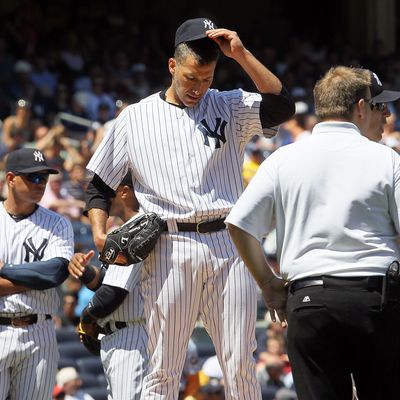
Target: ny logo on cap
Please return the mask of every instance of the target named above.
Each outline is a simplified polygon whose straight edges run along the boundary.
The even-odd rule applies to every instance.
[[[36,162],[44,162],[44,158],[42,153],[39,151],[35,151],[33,154]]]
[[[204,23],[204,28],[213,29],[214,29],[214,25],[212,21],[208,19],[206,19],[202,22]]]
[[[382,86],[382,84],[380,80],[377,75],[373,72],[372,73],[376,81],[379,86]]]

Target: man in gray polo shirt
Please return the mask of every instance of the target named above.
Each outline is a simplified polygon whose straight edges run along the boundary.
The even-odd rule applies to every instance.
[[[292,365],[295,385],[300,400],[344,400],[352,398],[351,373],[354,378],[359,398],[363,400],[395,399],[399,397],[398,388],[392,387],[399,376],[400,322],[400,283],[396,282],[400,252],[396,238],[400,231],[400,156],[390,148],[375,142],[380,140],[386,118],[390,115],[385,103],[400,98],[400,92],[385,91],[376,75],[368,70],[338,66],[329,70],[316,85],[314,91],[316,113],[322,122],[317,124],[308,138],[277,150],[260,167],[257,173],[226,219],[230,232],[240,254],[262,290],[265,302],[274,321],[278,317],[284,325],[288,324],[288,353]],[[263,237],[273,229],[275,223],[277,236],[277,253],[282,279],[276,277],[266,263],[260,243]]]

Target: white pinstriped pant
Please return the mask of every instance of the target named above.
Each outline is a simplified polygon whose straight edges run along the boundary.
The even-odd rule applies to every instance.
[[[145,312],[149,327],[149,342],[148,346],[150,358],[149,372],[144,379],[141,400],[174,400],[178,398],[179,382],[187,350],[188,342],[198,317],[200,316],[214,344],[218,358],[224,374],[226,400],[261,400],[260,388],[256,378],[253,354],[256,347],[255,332],[256,310],[256,285],[245,265],[239,260],[237,252],[230,239],[228,232],[224,230],[219,232],[204,234],[188,232],[178,234],[163,234],[154,250],[146,260],[143,271],[142,290],[145,303]]]
[[[9,400],[50,400],[55,383],[55,378],[59,356],[55,332],[54,324],[52,320],[47,320],[21,328],[16,328],[9,326],[0,326],[0,400],[5,400],[9,394]]]
[[[139,400],[142,387],[143,376],[146,370],[148,361],[147,352],[147,333],[144,325],[140,323],[116,331],[110,335],[104,336],[101,341],[101,358],[108,385],[109,393],[108,400]]]

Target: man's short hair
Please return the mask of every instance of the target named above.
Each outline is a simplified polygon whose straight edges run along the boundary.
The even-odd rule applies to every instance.
[[[331,118],[338,118],[349,119],[351,118],[354,106],[360,98],[367,98],[367,91],[371,84],[371,78],[370,71],[366,69],[340,66],[330,68],[328,72],[315,84],[314,91],[315,113],[322,121]]]
[[[208,38],[201,39],[188,42],[179,43],[175,49],[174,57],[177,63],[182,63],[188,56],[192,56],[198,64],[202,65],[206,65],[217,61],[219,56],[219,48],[217,44],[212,40]]]

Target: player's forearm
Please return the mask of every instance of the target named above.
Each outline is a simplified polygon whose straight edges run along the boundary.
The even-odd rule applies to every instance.
[[[260,242],[253,236],[234,225],[228,223],[228,229],[232,239],[242,259],[253,276],[259,286],[262,287],[273,279],[275,275],[267,263]]]
[[[68,260],[61,257],[57,257],[44,261],[39,261],[14,265],[5,264],[1,267],[0,272],[1,277],[11,281],[17,285],[22,285],[31,289],[40,290],[44,290],[56,287],[65,281],[68,275]]]
[[[278,77],[277,77],[256,58],[251,52],[246,49],[244,49],[240,56],[236,57],[235,59],[249,76],[256,86],[260,93],[269,93],[278,95],[282,89],[282,84]]]
[[[91,224],[93,240],[96,247],[100,252],[103,249],[106,237],[106,228],[107,224],[108,214],[105,210],[95,208],[91,208],[88,212],[89,219]]]
[[[19,285],[15,284],[9,280],[4,278],[0,278],[0,296],[5,296],[24,292],[32,289],[29,288],[21,285]]]

